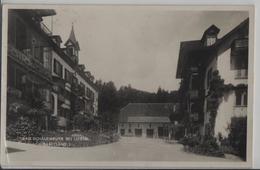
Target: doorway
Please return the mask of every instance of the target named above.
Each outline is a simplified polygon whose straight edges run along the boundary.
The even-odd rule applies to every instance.
[[[135,129],[135,136],[140,137],[142,136],[142,129]]]
[[[147,129],[146,132],[146,136],[149,138],[153,138],[154,134],[154,129]]]

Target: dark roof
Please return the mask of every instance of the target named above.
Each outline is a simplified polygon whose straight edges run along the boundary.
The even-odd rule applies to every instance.
[[[173,106],[176,104],[172,103],[129,103],[129,104],[120,110],[119,118],[119,122],[125,122],[129,121],[129,117],[169,117],[172,112],[173,114]]]
[[[214,45],[209,47],[205,46],[201,40],[194,40],[192,41],[184,41],[180,43],[180,47],[178,61],[176,74],[176,78],[182,78],[183,74],[184,74],[184,70],[186,67],[187,61],[191,59],[188,58],[190,57],[190,53],[193,54],[197,51],[208,51],[214,48]]]
[[[194,54],[194,51],[205,50],[205,51],[214,49],[218,52],[218,56],[219,55],[230,47],[233,41],[241,36],[241,32],[245,32],[245,34],[248,34],[249,20],[249,18],[248,18],[242,22],[232,30],[220,39],[217,39],[217,41],[214,45],[210,46],[204,46],[202,40],[184,41],[180,43],[180,48],[178,62],[176,76],[176,78],[182,78],[184,74],[184,71],[187,66],[187,61],[189,60],[190,54]],[[217,27],[213,25],[204,32],[208,31],[213,30],[213,32],[218,33],[219,31]]]
[[[52,9],[11,9],[16,11],[19,12],[28,13],[26,14],[31,15],[41,17],[51,16],[56,15],[56,11]]]
[[[169,118],[170,117],[164,116],[165,117],[161,116],[129,116],[127,122],[144,123],[169,123],[171,122]]]
[[[38,15],[43,17],[56,15],[56,14],[55,10],[49,9],[32,9],[31,11],[36,13]]]

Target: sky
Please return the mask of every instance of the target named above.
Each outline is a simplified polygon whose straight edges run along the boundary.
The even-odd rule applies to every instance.
[[[76,37],[80,46],[79,60],[81,64],[85,64],[87,70],[93,74],[96,80],[113,81],[118,89],[122,85],[131,84],[131,87],[142,90],[152,92],[156,92],[159,87],[169,91],[178,89],[180,80],[175,78],[176,74],[180,43],[182,41],[196,40],[201,39],[203,32],[214,23],[220,30],[219,37],[223,36],[248,17],[248,13],[241,11],[219,11],[179,10],[175,8],[154,6],[104,6],[65,6],[55,9],[57,14],[52,17],[46,17],[44,21],[48,27],[52,30],[54,35],[61,35],[64,44],[68,38],[73,22]]]

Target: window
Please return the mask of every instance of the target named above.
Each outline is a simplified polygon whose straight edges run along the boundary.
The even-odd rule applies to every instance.
[[[94,93],[91,89],[87,87],[86,89],[86,93],[87,97],[91,99],[92,100],[94,100]]]
[[[200,85],[198,73],[195,73],[191,75],[191,89],[194,90],[198,90],[199,89],[199,85]]]
[[[236,101],[235,105],[238,106],[247,106],[247,92],[244,90],[237,90],[236,93]]]
[[[85,95],[86,94],[85,89],[85,85],[81,82],[80,81],[80,86],[82,94]]]
[[[16,19],[16,34],[15,32],[16,38],[16,48],[22,51],[22,50],[27,49],[28,49],[27,44],[28,40],[27,42],[28,35],[27,37],[27,30],[25,25],[20,19]]]
[[[216,40],[216,37],[214,36],[210,36],[208,37],[207,38],[207,46],[211,46],[211,45],[215,44]]]
[[[16,77],[15,72],[15,66],[14,68],[13,64],[9,64],[8,67],[8,77],[7,75],[8,82],[8,86],[13,87],[15,87],[15,75]]]
[[[51,106],[52,111],[54,111],[55,107],[55,99],[54,95],[51,94],[51,100],[50,98]]]
[[[246,107],[247,105],[247,93],[244,93],[243,98],[243,102]]]
[[[176,105],[173,105],[173,112],[176,112]]]
[[[132,130],[130,129],[128,129],[128,133],[132,133]]]
[[[210,68],[207,74],[207,87],[209,88],[210,87],[210,83],[212,78],[212,68]]]
[[[54,74],[55,73],[60,77],[62,78],[63,72],[63,68],[61,64],[55,59],[54,60],[54,68],[53,66],[54,70]]]
[[[18,69],[16,69],[15,83],[15,87],[20,90],[23,90],[23,86],[25,83],[25,77],[26,79],[25,75],[26,76],[24,72],[22,70]]]
[[[70,47],[66,50],[68,50],[68,54],[69,56],[73,56],[74,52],[74,48],[72,47]]]
[[[70,72],[65,68],[65,80],[70,83],[72,82],[72,73]]]
[[[142,129],[135,129],[135,136],[140,137],[142,136]]]
[[[32,52],[33,50],[33,55],[36,59],[42,63],[44,62],[43,56],[44,58],[43,54],[44,50],[43,52],[43,47],[41,46],[39,41],[35,40],[37,39],[35,37],[32,41],[32,45],[33,49]]]
[[[121,136],[125,135],[125,129],[121,129],[120,132]]]
[[[242,93],[238,92],[236,94],[236,106],[241,106],[242,102]]]
[[[231,47],[231,62],[230,60],[231,65],[231,69],[233,70],[246,69],[247,71],[248,67],[248,39],[237,39],[236,41],[235,39]]]
[[[43,64],[44,68],[49,69],[47,70],[51,70],[51,52],[49,48],[48,47],[44,47],[43,50]]]
[[[87,86],[86,91],[86,96],[90,98],[90,90]]]
[[[74,76],[72,76],[72,83],[75,85],[79,84],[78,83],[78,79]]]
[[[8,43],[14,45],[15,45],[16,41],[16,18],[17,17],[13,16],[11,12],[9,12],[8,23]]]

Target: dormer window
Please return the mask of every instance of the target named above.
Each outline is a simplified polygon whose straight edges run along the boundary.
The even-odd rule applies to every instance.
[[[207,38],[206,45],[209,46],[210,46],[216,43],[216,37],[214,36],[207,36]]]
[[[202,41],[205,47],[206,46],[211,46],[216,43],[217,39],[217,36],[220,30],[214,25],[213,25],[209,27],[204,33],[202,37]]]
[[[73,55],[74,51],[74,48],[72,47],[70,47],[66,50],[68,50],[68,54],[69,56],[73,56],[74,54]]]

